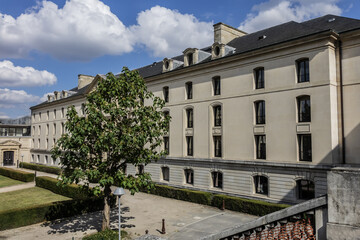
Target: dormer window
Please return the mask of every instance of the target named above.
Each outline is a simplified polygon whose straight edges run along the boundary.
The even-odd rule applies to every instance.
[[[166,72],[171,71],[183,65],[183,62],[172,59],[164,58],[163,61],[163,72]]]
[[[228,55],[234,53],[235,49],[236,48],[231,47],[221,43],[217,42],[215,42],[212,46],[212,51],[211,53],[212,59],[215,59],[223,57]]]
[[[187,54],[188,66],[189,64],[189,66],[193,64],[193,53],[188,53],[190,54]]]

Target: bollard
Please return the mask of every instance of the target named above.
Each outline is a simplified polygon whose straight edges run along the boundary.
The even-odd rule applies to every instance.
[[[225,200],[223,200],[221,210],[225,210]]]
[[[166,234],[165,225],[165,219],[162,219],[162,229],[161,234]]]

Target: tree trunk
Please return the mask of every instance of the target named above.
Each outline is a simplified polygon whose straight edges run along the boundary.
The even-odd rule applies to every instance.
[[[109,185],[105,186],[104,191],[105,196],[104,199],[104,205],[103,214],[102,231],[107,230],[105,229],[110,229],[110,214],[111,194],[111,189]]]

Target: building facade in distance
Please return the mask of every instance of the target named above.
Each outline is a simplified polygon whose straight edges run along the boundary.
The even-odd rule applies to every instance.
[[[165,100],[164,112],[172,117],[168,136],[164,136],[164,147],[169,154],[157,162],[144,166],[128,166],[128,174],[135,174],[144,170],[151,173],[153,181],[174,186],[278,202],[295,203],[326,194],[326,174],[334,165],[359,165],[360,110],[357,106],[360,101],[359,88],[360,62],[360,20],[331,15],[325,16],[300,23],[290,22],[249,34],[221,23],[214,24],[214,44],[203,49],[187,48],[180,57],[169,58],[138,69],[151,92]],[[60,134],[64,116],[62,109],[72,104],[80,111],[86,94],[100,77],[86,77],[82,89],[79,75],[79,86],[68,93],[55,93],[55,97],[49,97],[49,101],[31,108],[33,140],[32,154],[34,162],[49,163],[49,151]]]
[[[30,134],[30,117],[25,117],[17,119],[0,119],[0,166],[13,166],[20,162],[29,162],[30,160],[31,137]]]

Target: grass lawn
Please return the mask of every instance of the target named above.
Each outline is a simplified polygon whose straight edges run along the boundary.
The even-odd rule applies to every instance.
[[[54,193],[48,190],[41,188],[35,187],[32,188],[3,193],[0,193],[0,212],[6,210],[38,205],[41,204],[55,202],[57,201],[70,200],[70,198],[60,195]]]
[[[0,188],[3,187],[4,187],[20,184],[24,183],[24,182],[16,180],[0,175]]]

